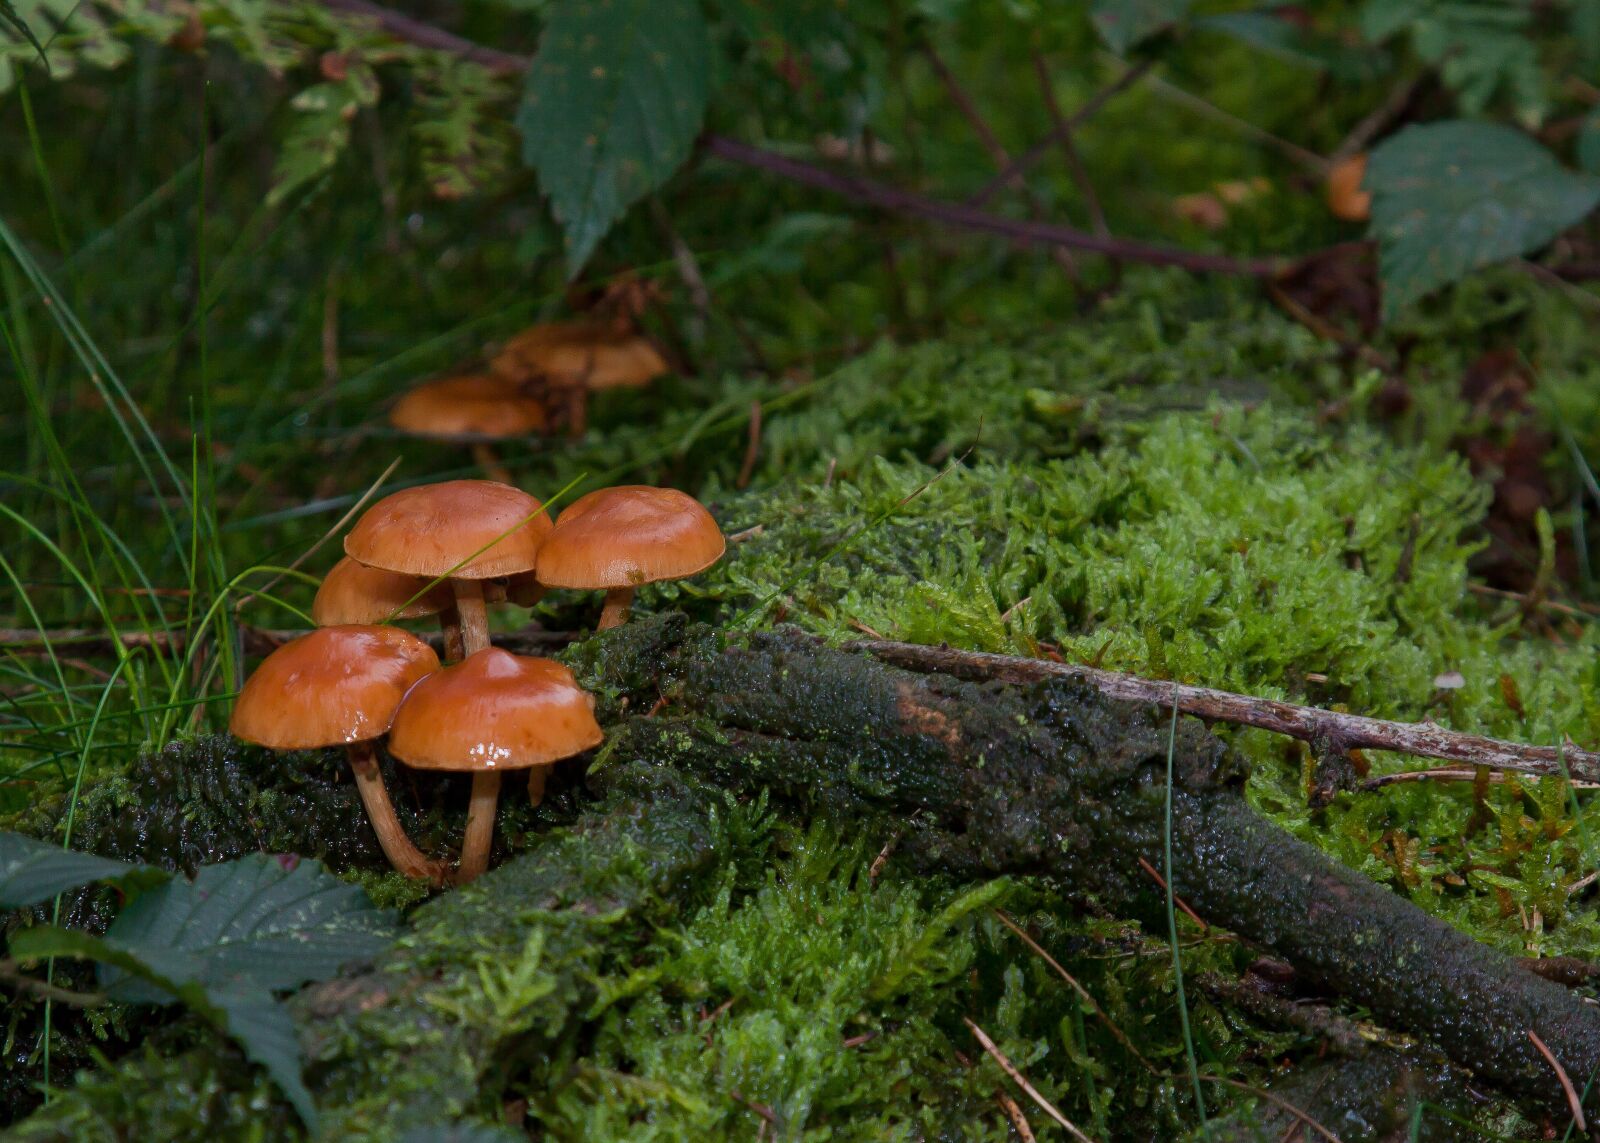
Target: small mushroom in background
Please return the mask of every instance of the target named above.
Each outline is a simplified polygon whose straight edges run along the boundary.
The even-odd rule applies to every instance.
[[[393,867],[406,876],[442,882],[446,866],[423,855],[404,832],[388,796],[376,758],[375,742],[387,732],[403,698],[416,682],[439,671],[440,663],[432,649],[417,637],[397,627],[346,625],[324,627],[287,643],[270,654],[244,684],[233,710],[229,728],[237,738],[279,751],[345,745],[359,793],[382,849]]]
[[[725,539],[711,514],[693,498],[678,490],[645,486],[621,486],[597,490],[578,499],[559,514],[556,526],[541,546],[535,578],[544,587],[607,591],[605,603],[597,629],[605,630],[627,621],[636,589],[643,584],[691,577],[716,563],[725,552]]]
[[[392,426],[413,436],[470,444],[474,459],[490,478],[507,484],[514,483],[495,452],[492,442],[543,433],[549,421],[542,403],[523,392],[515,380],[492,374],[457,376],[424,384],[403,395],[390,411],[389,419]]]
[[[487,648],[419,682],[406,697],[395,717],[390,740],[390,753],[415,768],[473,773],[471,801],[457,880],[470,882],[487,868],[503,771],[530,767],[542,779],[545,767],[599,745],[604,736],[593,714],[594,701],[564,665],[549,659],[513,655],[498,648]]]
[[[1372,195],[1361,189],[1367,166],[1368,156],[1363,152],[1338,161],[1330,170],[1326,185],[1326,200],[1330,212],[1339,219],[1352,222],[1363,222],[1369,220]]]
[[[459,619],[452,592],[447,583],[366,566],[347,556],[340,559],[326,575],[313,600],[311,614],[314,623],[320,627],[354,624],[381,624],[438,615],[448,660],[463,659]]]
[[[458,480],[403,489],[375,503],[357,522],[343,543],[348,556],[367,567],[448,582],[459,618],[464,657],[489,646],[485,582],[534,570],[540,544],[553,528],[548,515],[536,498],[512,486],[487,480]],[[493,595],[500,585],[489,585],[489,594]]]
[[[537,325],[512,337],[490,362],[491,373],[513,384],[543,390],[551,407],[557,409],[572,435],[581,435],[586,425],[588,393],[620,388],[640,388],[669,371],[668,364],[651,339],[631,330],[594,322],[556,322]]]

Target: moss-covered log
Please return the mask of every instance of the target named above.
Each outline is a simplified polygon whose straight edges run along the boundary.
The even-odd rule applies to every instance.
[[[765,791],[795,814],[824,812],[898,837],[897,859],[959,875],[1034,874],[1053,879],[1064,895],[1153,920],[1165,904],[1139,860],[1160,864],[1167,799],[1169,714],[1110,701],[1065,681],[1022,689],[905,672],[795,636],[725,634],[669,617],[629,625],[573,649],[569,660],[597,694],[610,738],[589,778],[602,806],[478,883],[425,905],[414,916],[414,931],[370,973],[310,989],[293,1002],[311,1062],[308,1074],[333,1138],[377,1138],[423,1121],[492,1121],[512,1080],[539,1085],[579,1058],[599,964],[615,964],[695,893],[697,874],[730,857],[724,794]],[[1241,798],[1242,764],[1198,724],[1179,724],[1173,752],[1172,833],[1177,890],[1208,919],[1287,957],[1305,978],[1334,988],[1387,1021],[1427,1037],[1479,1077],[1552,1110],[1564,1107],[1558,1081],[1526,1035],[1533,1029],[1575,1078],[1600,1068],[1600,1016],[1574,995],[1452,929],[1255,816]],[[68,1099],[28,1126],[22,1138],[45,1138],[71,1105]]]
[[[769,788],[796,802],[907,820],[907,843],[920,860],[976,872],[1053,874],[1068,894],[1096,898],[1109,908],[1150,916],[1160,904],[1139,859],[1160,866],[1167,806],[1168,713],[1108,700],[1069,680],[1018,690],[905,673],[801,639],[762,635],[726,644],[711,634],[664,623],[623,635],[632,647],[598,641],[585,652],[592,681],[636,709],[667,703],[650,718],[634,718],[613,734],[612,757],[649,757],[738,789]],[[1572,1077],[1600,1071],[1600,1014],[1573,994],[1445,924],[1257,816],[1239,794],[1245,773],[1221,743],[1193,723],[1179,727],[1173,756],[1172,839],[1176,890],[1204,917],[1288,958],[1305,977],[1370,1008],[1381,1019],[1426,1037],[1482,1078],[1552,1106],[1564,1106],[1559,1079],[1528,1036],[1537,1033]]]

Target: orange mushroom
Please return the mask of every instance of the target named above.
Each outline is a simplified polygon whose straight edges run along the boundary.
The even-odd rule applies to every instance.
[[[405,694],[417,681],[439,670],[439,659],[427,644],[403,629],[382,626],[344,625],[324,627],[282,645],[264,660],[242,687],[231,716],[230,731],[238,738],[277,750],[306,749],[345,745],[357,788],[382,848],[394,868],[407,876],[442,881],[445,866],[424,856],[405,834],[387,794],[373,743],[387,732]]]
[[[313,600],[311,613],[313,622],[320,626],[351,624],[376,624],[438,615],[448,660],[462,659],[460,626],[452,592],[447,584],[366,566],[346,556],[340,559],[326,575]]]
[[[487,648],[423,680],[407,695],[394,719],[389,750],[415,768],[473,773],[472,794],[458,877],[461,882],[472,880],[487,868],[502,774],[507,769],[535,768],[538,774],[553,763],[599,745],[604,736],[593,714],[594,701],[564,665],[549,659],[513,655],[498,648]]]
[[[534,570],[539,546],[553,526],[538,499],[509,485],[485,480],[458,480],[404,489],[377,502],[361,517],[344,541],[346,555],[367,566],[406,575],[448,579],[459,615],[463,651],[467,657],[489,645],[484,582]]]
[[[652,341],[639,334],[589,322],[560,322],[539,324],[512,337],[490,362],[490,371],[511,383],[540,382],[565,408],[569,428],[574,434],[583,432],[588,393],[619,388],[638,388],[670,370],[667,363]]]
[[[687,578],[717,563],[725,551],[725,540],[713,517],[696,500],[679,490],[642,486],[619,486],[585,494],[560,513],[556,526],[541,547],[535,577],[543,586],[608,592],[598,629],[607,629],[626,622],[636,589],[646,583]]]
[[[1362,222],[1370,218],[1371,194],[1361,189],[1367,166],[1368,156],[1363,152],[1338,161],[1330,170],[1326,185],[1326,197],[1329,210],[1336,217],[1345,221]]]
[[[538,433],[546,428],[548,419],[540,402],[522,392],[516,382],[490,373],[448,378],[423,384],[403,395],[390,411],[390,424],[414,436],[471,444],[474,458],[490,477],[508,484],[512,479],[501,463],[490,442]]]

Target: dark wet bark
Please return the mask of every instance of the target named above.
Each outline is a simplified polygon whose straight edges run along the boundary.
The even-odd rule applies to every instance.
[[[297,1000],[319,1099],[334,1123],[397,1122],[448,1089],[460,1099],[438,1109],[447,1120],[485,1114],[515,1066],[524,1070],[582,1018],[595,957],[616,955],[619,915],[637,919],[644,933],[692,899],[696,875],[721,861],[714,809],[724,794],[769,791],[776,805],[798,815],[824,812],[899,836],[897,858],[959,876],[1044,875],[1067,897],[1151,921],[1165,905],[1139,861],[1162,866],[1170,712],[1111,700],[1067,679],[1015,687],[905,671],[795,635],[728,635],[667,617],[634,622],[572,649],[567,658],[597,695],[608,738],[589,781],[604,803],[523,857],[418,911],[412,937],[370,974],[317,987]],[[1566,1109],[1556,1076],[1527,1037],[1534,1030],[1581,1088],[1600,1065],[1600,1014],[1577,995],[1465,936],[1255,815],[1242,799],[1243,764],[1196,722],[1178,724],[1173,758],[1172,837],[1176,889],[1203,916],[1292,962],[1299,978],[1369,1008],[1381,1021],[1423,1036],[1476,1075],[1559,1115]],[[472,956],[513,964],[531,934],[542,929],[543,963],[561,974],[551,1008],[534,1021],[498,1028],[449,1012],[453,973],[463,972],[461,935],[470,929]],[[238,790],[254,827],[278,829],[268,790]],[[360,821],[352,794],[344,813]]]
[[[1070,680],[1011,689],[901,671],[799,638],[763,635],[731,642],[668,622],[636,626],[579,651],[593,679],[630,710],[657,710],[613,729],[610,750],[615,757],[646,757],[745,791],[766,787],[798,805],[912,821],[903,845],[920,861],[971,873],[1052,874],[1070,897],[1095,897],[1103,907],[1149,917],[1159,904],[1139,860],[1162,866],[1168,711],[1111,701]],[[1425,1037],[1481,1078],[1552,1107],[1565,1107],[1557,1076],[1527,1035],[1534,1030],[1580,1087],[1600,1069],[1600,1011],[1291,836],[1252,811],[1241,796],[1243,764],[1197,724],[1183,720],[1173,762],[1172,839],[1175,888],[1204,918],[1288,959],[1305,980],[1370,1008],[1380,1020]]]

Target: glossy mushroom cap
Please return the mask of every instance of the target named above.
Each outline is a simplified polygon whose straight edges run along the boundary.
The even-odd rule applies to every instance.
[[[620,588],[696,575],[719,560],[725,549],[725,540],[713,517],[692,497],[673,489],[638,486],[618,486],[586,494],[560,513],[556,527],[540,550],[536,578],[545,586],[589,590]]]
[[[402,574],[366,566],[346,556],[335,564],[324,579],[313,601],[311,614],[314,622],[321,627],[344,624],[375,624],[397,619],[412,619],[438,614],[453,605],[453,597],[448,583],[440,582],[429,588],[430,578]]]
[[[1342,160],[1333,166],[1329,174],[1326,189],[1328,208],[1334,216],[1343,220],[1355,222],[1365,221],[1370,217],[1371,193],[1361,189],[1369,157],[1364,152]]]
[[[380,500],[363,515],[343,541],[348,556],[367,566],[417,576],[483,580],[533,570],[541,541],[553,527],[538,499],[509,485],[487,480],[457,480],[405,489]]]
[[[581,379],[586,389],[640,388],[669,370],[666,361],[648,339],[636,334],[617,334],[600,326],[583,323],[545,323],[531,328],[511,338],[489,367],[499,376],[515,380],[539,374]]]
[[[514,382],[496,375],[468,375],[427,383],[407,392],[392,408],[389,418],[393,426],[415,436],[455,439],[496,439],[521,436],[542,431],[548,421],[539,402],[521,393]]]
[[[403,697],[416,681],[439,670],[439,659],[427,644],[410,633],[396,627],[347,625],[325,627],[287,643],[270,654],[244,684],[230,720],[230,730],[239,739],[280,750],[313,748],[354,743],[376,738],[386,733]]]
[[[594,698],[577,684],[570,670],[554,660],[515,655],[491,646],[420,682],[406,698],[394,720],[388,748],[396,757],[416,768],[458,771],[514,769],[549,764],[599,745],[604,736],[593,714]]]

